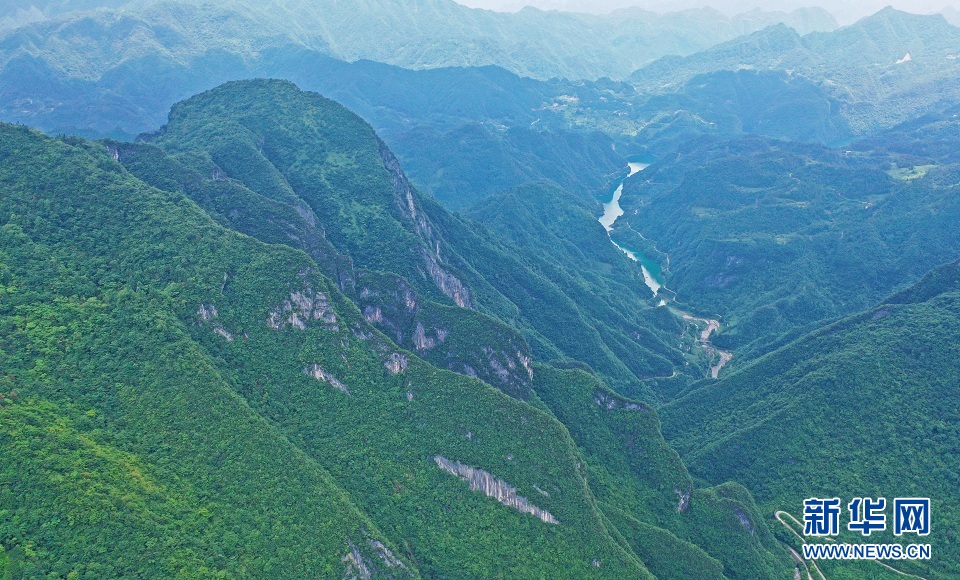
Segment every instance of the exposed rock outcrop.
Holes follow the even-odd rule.
[[[526,346],[508,334],[500,334],[501,343],[496,346],[482,346],[479,353],[458,353],[458,362],[447,367],[456,372],[481,379],[492,386],[513,397],[525,400],[530,396],[530,388],[534,374],[531,357],[526,351]]]
[[[219,335],[226,339],[228,342],[232,342],[234,339],[233,335],[220,326],[216,326],[214,329],[214,332]]]
[[[404,372],[408,365],[408,358],[404,355],[400,353],[391,353],[388,358],[384,363],[384,365],[390,373],[395,375]]]
[[[413,191],[397,159],[382,140],[378,139],[378,150],[385,167],[393,179],[394,193],[397,203],[405,217],[415,220],[418,226],[418,230],[421,235],[432,233],[427,223],[419,215],[415,203]]]
[[[531,385],[534,372],[529,347],[517,331],[476,312],[467,313],[423,297],[403,278],[388,273],[361,271],[358,280],[356,302],[366,321],[391,338],[396,345],[413,351],[435,365],[482,380],[512,397],[527,401],[531,395]]]
[[[370,323],[380,323],[384,321],[383,313],[381,308],[376,306],[367,306],[363,308],[363,315],[366,321]]]
[[[611,393],[604,391],[598,389],[595,393],[594,398],[595,404],[607,410],[624,409],[642,411],[648,411],[651,409],[646,404],[630,401],[616,396]]]
[[[318,380],[326,383],[343,392],[348,395],[350,394],[348,388],[330,373],[315,363],[304,368],[303,372],[308,375],[313,377]]]
[[[755,527],[753,523],[749,517],[746,513],[739,509],[734,509],[735,514],[742,527],[749,533],[753,536],[755,533]]]
[[[504,383],[520,382],[526,384],[522,377],[525,375],[531,380],[533,379],[532,358],[517,350],[515,359],[510,353],[503,351],[496,352],[492,348],[484,347],[483,352],[486,356],[489,363],[490,367],[499,379]],[[519,375],[517,372],[520,367],[524,370]]]
[[[470,490],[483,492],[487,496],[495,499],[502,504],[515,509],[521,512],[533,515],[545,523],[559,524],[558,520],[548,512],[532,504],[524,497],[517,494],[517,489],[506,482],[496,478],[488,472],[462,464],[458,461],[454,462],[441,456],[435,456],[434,460],[441,469],[469,483]]]
[[[364,328],[359,326],[353,326],[351,329],[352,334],[358,339],[364,341],[370,340],[374,335],[373,333],[368,331]]]
[[[404,291],[404,303],[409,313],[414,313],[417,306],[416,294],[409,288]]]
[[[348,542],[349,552],[341,559],[345,566],[344,579],[363,580],[374,578],[405,578],[411,576],[409,569],[404,562],[394,555],[390,549],[381,541],[373,539],[368,539],[369,550],[357,545],[352,542]]]
[[[282,330],[289,326],[304,331],[310,321],[319,321],[328,329],[336,332],[338,329],[336,325],[337,319],[334,309],[328,296],[322,292],[315,292],[309,289],[303,291],[294,291],[290,293],[290,298],[269,311],[267,326],[276,330]]]
[[[441,267],[436,258],[428,252],[424,251],[424,258],[427,270],[434,283],[440,290],[444,294],[449,297],[459,306],[463,308],[473,308],[469,289],[455,276],[449,273]]]
[[[342,558],[342,562],[346,565],[343,578],[351,580],[370,580],[373,576],[359,549],[351,543],[349,545],[350,551]]]
[[[196,324],[202,326],[212,322],[213,332],[222,337],[230,343],[234,340],[233,334],[227,331],[220,322],[216,321],[219,315],[215,305],[211,304],[201,303],[196,313],[199,320]]]
[[[407,569],[406,565],[398,558],[397,558],[387,546],[378,540],[370,539],[369,543],[374,552],[380,560],[381,560],[390,568],[396,568]]]
[[[396,202],[404,217],[412,221],[415,229],[426,246],[423,251],[427,272],[437,287],[460,307],[473,308],[469,291],[458,278],[444,269],[440,264],[440,247],[433,235],[433,230],[425,214],[417,208],[413,190],[403,172],[399,162],[383,141],[378,140],[379,152],[385,167],[392,177]]]
[[[524,355],[521,351],[517,351],[517,357],[525,371],[526,371],[529,378],[532,381],[534,377],[534,373],[532,365],[533,360],[532,357]]]
[[[418,322],[415,329],[412,339],[415,347],[418,351],[423,351],[432,349],[445,340],[448,334],[447,330],[438,328],[434,329],[435,337],[429,337],[422,323]]]
[[[108,153],[113,160],[119,163],[121,158],[119,149],[110,145],[106,145],[105,147]]]
[[[202,303],[199,307],[197,311],[197,315],[203,323],[214,319],[218,317],[218,313],[215,306],[212,304],[208,304]]]

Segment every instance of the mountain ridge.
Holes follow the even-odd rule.
[[[731,19],[714,11],[693,10],[664,14],[630,10],[607,17],[533,9],[507,14],[469,8],[448,0],[419,0],[405,4],[394,0],[368,0],[346,4],[331,0],[321,7],[293,0],[278,0],[267,6],[236,0],[214,9],[198,1],[182,0],[178,3],[146,2],[105,2],[105,10],[78,13],[80,18],[103,17],[111,7],[130,16],[144,15],[155,26],[171,26],[168,10],[189,11],[192,19],[227,19],[234,26],[231,36],[233,44],[252,34],[282,35],[286,40],[349,61],[366,58],[414,68],[432,68],[440,66],[476,66],[497,64],[524,76],[539,78],[566,77],[574,79],[624,76],[655,55],[692,52],[777,21],[795,22],[805,30],[836,27],[836,22],[825,13],[813,17],[808,13],[751,13]],[[542,31],[541,39],[533,39],[522,33],[532,27]],[[571,43],[571,37],[590,37],[591,43]],[[53,18],[70,19],[71,11],[55,12]]]
[[[698,73],[744,68],[788,70],[820,84],[843,103],[843,111],[856,133],[862,134],[907,120],[941,106],[943,102],[957,101],[960,97],[955,88],[960,77],[960,65],[951,57],[960,41],[960,29],[952,25],[940,14],[924,16],[911,14],[888,7],[851,25],[829,32],[814,32],[802,37],[781,25],[724,43],[690,57],[668,58],[636,71],[630,78],[640,86],[658,92],[681,83]]]
[[[560,566],[572,576],[650,577],[644,564],[605,514],[605,508],[643,533],[675,537],[670,546],[681,557],[687,551],[715,572],[719,563],[733,577],[786,570],[789,561],[768,535],[757,537],[737,523],[738,513],[755,513],[748,495],[729,488],[698,491],[688,516],[675,511],[676,494],[666,481],[690,477],[664,444],[656,421],[628,436],[631,443],[652,446],[665,479],[622,472],[612,464],[602,468],[632,481],[645,500],[620,506],[599,505],[586,475],[579,445],[538,395],[525,403],[476,378],[439,369],[380,333],[347,295],[306,253],[283,244],[268,244],[218,225],[216,212],[209,214],[186,195],[191,183],[167,179],[165,191],[145,184],[120,164],[126,155],[158,154],[156,149],[45,136],[24,128],[0,124],[0,146],[7,161],[0,172],[4,240],[0,271],[0,354],[9,373],[2,378],[0,414],[16,418],[18,427],[0,436],[6,450],[36,433],[19,424],[57,425],[69,441],[97,441],[93,449],[122,467],[135,463],[166,487],[175,478],[220,503],[203,511],[195,506],[198,532],[180,541],[193,542],[199,533],[218,556],[174,559],[169,565],[197,573],[260,573],[272,575],[439,575],[484,576],[497,572],[539,575]],[[298,122],[316,130],[298,111],[298,103],[314,103],[338,132],[335,141],[316,140],[338,164],[346,163],[336,145],[383,161],[373,130],[341,108],[298,92],[288,83],[237,82],[180,107],[158,142],[170,146],[179,130],[200,142],[242,130],[227,118],[256,120],[260,106],[272,110],[294,136]],[[359,510],[352,518],[321,516],[337,533],[311,527],[325,543],[311,551],[302,551],[304,524],[290,524],[281,535],[283,550],[252,550],[267,534],[253,535],[244,520],[271,512],[259,509],[261,498],[294,520],[311,516],[297,496],[309,488],[293,484],[282,497],[264,477],[290,478],[303,465],[303,459],[322,468]],[[141,573],[137,561],[111,557],[112,569],[98,555],[81,550],[86,537],[53,523],[58,534],[73,541],[51,543],[31,518],[0,522],[0,537],[14,574]],[[596,403],[594,394],[610,392],[594,377],[533,367],[534,392],[577,391],[577,401],[563,400],[568,413],[586,412],[605,422],[603,401],[652,421],[652,408],[609,393]],[[247,98],[208,118],[207,134],[189,130],[191,109],[218,106],[217,99],[241,87]],[[280,200],[289,194],[268,167],[252,163],[244,180]],[[243,416],[288,450],[278,454],[218,418]],[[209,157],[186,141],[172,150],[184,166],[209,167]],[[44,513],[34,494],[3,502],[18,513]],[[121,522],[108,533],[163,542],[151,528],[133,532]],[[281,465],[246,469],[236,457],[258,458],[272,452]],[[214,180],[226,194],[248,199],[249,193],[219,173]],[[21,464],[0,461],[0,469],[22,485]],[[86,456],[63,458],[80,483]],[[38,468],[30,486],[65,480]],[[274,154],[288,145],[274,135],[260,146]],[[703,529],[729,530],[736,540],[719,541]],[[536,517],[513,508],[532,504],[550,517]],[[244,486],[261,486],[256,497],[234,492]],[[496,490],[510,490],[510,501],[495,501]],[[110,475],[105,492],[126,484]],[[370,166],[361,162],[352,178],[359,179]],[[73,483],[50,497],[77,492]],[[388,179],[386,194],[394,196],[396,184]],[[276,567],[292,557],[299,567]]]
[[[954,520],[949,498],[957,475],[951,470],[956,410],[949,395],[957,388],[956,343],[940,339],[957,320],[957,295],[960,288],[960,262],[955,261],[936,268],[911,287],[893,295],[868,310],[812,331],[712,385],[702,385],[661,409],[666,436],[692,465],[691,470],[708,481],[731,478],[744,483],[766,509],[798,513],[806,497],[852,497],[857,494],[873,497],[930,496],[943,536],[928,539],[940,553],[935,562],[901,563],[906,571],[945,579],[956,573],[958,558],[948,539]],[[863,431],[843,428],[857,423],[857,417],[870,417]],[[720,399],[724,401],[722,414],[710,406]]]

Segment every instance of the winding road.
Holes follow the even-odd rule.
[[[784,515],[802,528],[803,524],[790,513],[781,510],[774,513],[775,518],[804,544],[808,543],[805,538],[791,525],[784,521]],[[928,580],[924,577],[901,571],[877,559],[870,560],[879,565],[896,574],[920,580]],[[808,580],[816,580],[811,573],[804,558],[792,548],[789,548],[795,561],[803,564],[807,572]],[[817,573],[821,580],[826,580],[826,577],[817,565],[815,561],[810,561],[810,565]],[[828,538],[829,542],[833,540]]]

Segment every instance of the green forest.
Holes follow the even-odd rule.
[[[740,3],[582,2],[475,0],[476,9],[452,0],[228,0],[13,0],[0,6],[0,580],[150,578],[562,578],[891,580],[909,577],[944,580],[960,576],[960,405],[960,202],[960,12],[894,5],[872,13],[866,3],[773,3],[743,13]],[[849,529],[855,498],[886,498],[888,525],[894,498],[930,498],[930,535]],[[803,552],[815,544],[930,544],[930,559],[832,560]],[[839,530],[826,538],[811,533],[810,498],[840,498]]]
[[[551,404],[558,388],[580,392],[568,421],[602,422],[577,416],[599,405],[590,399],[594,389],[625,401],[582,373],[530,367],[524,390],[511,391],[439,368],[382,334],[309,255],[286,245],[267,244],[220,225],[184,192],[158,189],[137,178],[113,158],[119,144],[48,138],[28,129],[3,125],[3,251],[3,429],[4,461],[3,543],[13,575],[338,576],[351,567],[389,575],[537,576],[564,569],[572,576],[644,576],[649,567],[612,520],[669,538],[678,554],[689,552],[716,571],[725,566],[785,569],[782,549],[743,530],[726,537],[737,510],[755,509],[749,497],[725,500],[723,492],[704,489],[688,524],[677,520],[673,483],[694,491],[684,466],[661,438],[657,424],[612,426],[610,438],[625,429],[660,450],[656,470],[594,455],[596,442],[574,438]],[[417,312],[434,324],[479,340],[459,343],[462,355],[509,368],[485,348],[478,332],[491,333],[490,345],[510,336],[526,354],[523,338],[487,314],[447,324],[442,303],[450,299],[433,289],[438,304]],[[437,467],[438,456],[491,473],[559,522],[555,526],[496,502]],[[603,485],[585,463],[607,478],[630,482],[643,502],[599,495]],[[413,240],[417,230],[394,203],[397,231]],[[396,280],[397,273],[360,277],[357,284]],[[414,279],[409,285],[429,295],[428,281]],[[173,159],[189,168],[185,152]],[[249,187],[237,198],[251,200]]]

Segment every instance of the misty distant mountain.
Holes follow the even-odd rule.
[[[730,136],[746,133],[824,143],[838,142],[869,127],[886,127],[924,110],[933,94],[951,93],[924,90],[932,83],[943,82],[943,70],[927,65],[930,50],[912,49],[913,60],[893,67],[925,74],[891,76],[885,68],[822,66],[859,30],[869,46],[857,52],[861,59],[885,46],[887,60],[897,60],[901,45],[946,46],[957,30],[938,17],[918,17],[890,10],[842,31],[803,36],[781,24],[690,56],[664,58],[638,71],[632,88],[628,83],[537,81],[496,67],[442,68],[414,71],[363,59],[352,64],[327,56],[352,46],[379,47],[378,42],[341,22],[336,43],[328,26],[310,38],[303,27],[284,30],[294,5],[288,1],[271,5],[278,9],[269,18],[251,4],[234,3],[232,12],[216,6],[185,3],[156,4],[146,1],[123,9],[78,13],[31,24],[0,36],[0,118],[54,132],[129,139],[161,126],[172,103],[228,80],[259,77],[285,78],[339,100],[371,122],[396,151],[418,184],[452,207],[461,208],[500,190],[547,179],[577,193],[590,195],[600,191],[622,161],[608,140],[590,134],[605,132],[626,151],[664,154],[697,135]],[[405,12],[405,26],[431,26],[436,19],[426,8],[417,15]],[[407,43],[425,58],[441,31],[423,32],[428,41]],[[662,16],[678,25],[711,15],[710,10]],[[526,11],[520,18],[542,17],[570,23],[586,17]],[[620,23],[640,30],[633,38],[643,39],[642,20],[654,15],[632,10],[633,19]],[[480,18],[508,18],[447,3],[448,8]],[[305,12],[301,21],[330,19],[330,13]],[[886,20],[907,22],[890,29],[869,23]],[[547,67],[552,60],[517,52]],[[642,51],[640,40],[622,50]],[[722,71],[756,68],[732,75]],[[490,154],[505,163],[490,165]],[[468,171],[450,173],[459,164]],[[678,36],[674,28],[661,34]]]
[[[131,0],[6,0],[0,7],[0,32],[13,29],[31,23],[51,19],[70,12],[84,11],[100,8],[116,8],[131,4]]]
[[[168,109],[175,101],[230,79],[268,77],[288,79],[344,103],[377,128],[421,187],[452,207],[461,208],[495,192],[533,181],[551,181],[589,199],[606,186],[608,179],[622,169],[623,159],[613,148],[611,139],[594,131],[574,130],[544,105],[571,88],[569,83],[524,79],[499,67],[445,68],[416,71],[366,60],[349,63],[292,44],[267,47],[274,40],[267,37],[253,40],[263,46],[256,58],[241,59],[222,46],[194,56],[190,52],[209,38],[166,44],[145,42],[139,47],[143,54],[116,65],[95,80],[67,78],[40,59],[20,53],[0,70],[0,118],[52,132],[131,139],[140,133],[154,131],[165,122]],[[130,39],[150,33],[183,39],[197,33],[196,25],[152,29],[136,19],[105,13],[88,16],[59,31],[70,35],[86,29],[94,40],[98,30],[124,30]],[[112,58],[108,38],[87,49],[104,62]],[[239,29],[251,24],[240,16],[221,23],[224,28]],[[195,24],[203,12],[188,8]],[[34,28],[54,26],[46,22]]]
[[[939,13],[945,17],[950,23],[956,26],[960,26],[960,10],[952,6],[948,6],[943,8]]]
[[[804,36],[785,26],[776,26],[742,37],[688,57],[666,57],[635,72],[631,78],[641,89],[656,92],[672,92],[696,75],[721,70],[778,70],[802,76],[821,84],[830,95],[845,103],[842,112],[855,132],[865,132],[878,127],[887,127],[960,99],[960,30],[940,15],[925,16],[911,14],[887,8],[850,26],[827,33],[814,33]]]
[[[840,115],[841,102],[831,96],[819,85],[803,77],[776,70],[742,70],[723,70],[697,75],[673,92],[654,95],[637,105],[634,115],[641,127],[631,144],[631,148],[657,156],[664,155],[686,142],[704,136],[728,138],[743,134],[763,135],[777,138],[826,144],[841,142],[852,135],[848,122]]]
[[[521,10],[525,6],[533,6],[543,10],[556,10],[594,14],[607,14],[616,10],[635,7],[660,13],[696,8],[707,5],[727,15],[733,16],[751,11],[761,4],[755,0],[711,0],[707,2],[700,0],[456,0],[461,4],[477,8],[514,12]],[[826,10],[842,24],[849,24],[889,6],[919,14],[930,14],[957,10],[954,6],[943,7],[952,0],[833,0],[829,2],[821,0],[765,0],[762,4],[763,10],[771,12],[788,12],[810,8],[818,8]]]
[[[110,20],[141,19],[145,26],[138,26],[148,46],[157,41],[176,44],[206,38],[204,46],[192,45],[199,50],[224,44],[241,58],[257,52],[257,38],[278,36],[292,43],[350,61],[364,58],[411,68],[498,65],[524,76],[539,78],[563,77],[574,78],[622,77],[658,57],[671,54],[688,55],[715,44],[781,22],[804,32],[835,29],[836,21],[822,9],[802,10],[790,13],[753,11],[732,18],[707,8],[662,14],[632,8],[605,16],[524,9],[515,15],[468,8],[449,0],[326,0],[319,2],[300,0],[274,0],[270,2],[235,0],[214,5],[197,0],[174,2],[109,0],[77,2],[33,2],[22,0],[0,13],[0,30],[36,21],[56,20],[22,32],[35,40],[51,66],[72,74],[62,50],[77,50],[87,42],[65,43],[59,29],[75,30],[68,20],[93,18],[104,25],[107,38],[123,32],[108,24]],[[85,72],[106,70],[97,54],[75,55]],[[88,15],[70,11],[122,7],[122,16]],[[135,46],[120,44],[114,55],[121,61],[140,50]],[[185,17],[171,22],[171,15],[185,16],[194,10],[202,24],[192,29]],[[242,29],[232,26],[239,20],[250,24]],[[226,29],[218,26],[221,19],[231,24]]]

